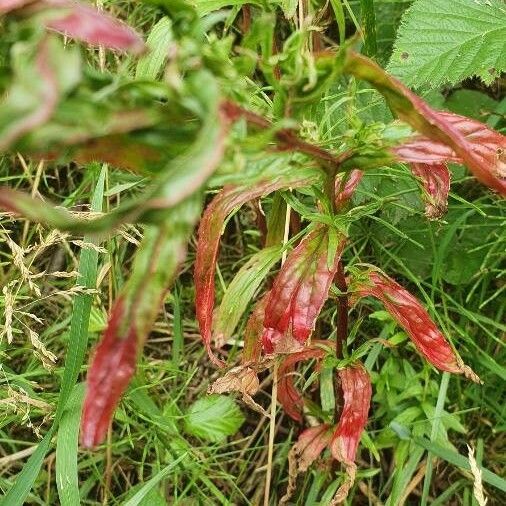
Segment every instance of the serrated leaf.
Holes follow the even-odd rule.
[[[480,76],[488,85],[506,69],[505,35],[506,31],[506,8],[503,0],[417,0],[405,14],[398,35],[388,69],[410,86],[419,87],[427,85],[434,87],[444,84],[455,84],[472,76]]]
[[[216,395],[212,395],[198,400],[189,408],[185,423],[185,430],[190,434],[199,438],[213,442],[222,442],[226,437],[234,435],[241,427],[245,419],[241,411],[233,399],[227,396]]]

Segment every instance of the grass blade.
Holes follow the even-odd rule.
[[[22,506],[38,475],[44,459],[51,445],[51,441],[64,411],[71,392],[77,380],[81,365],[83,364],[85,352],[87,347],[88,327],[92,301],[92,296],[88,294],[78,294],[75,298],[70,329],[68,351],[66,356],[65,365],[56,414],[53,424],[35,451],[23,467],[14,484],[3,498],[1,504],[3,506]],[[97,276],[98,252],[91,249],[83,249],[80,256],[78,284],[90,288],[95,288]],[[101,211],[103,197],[106,168],[104,167],[101,172],[92,198],[91,207],[93,211]],[[95,243],[94,237],[84,237],[85,242]]]
[[[59,426],[56,450],[56,480],[60,502],[62,506],[74,506],[80,503],[77,461],[78,439],[81,409],[85,390],[85,383],[79,383],[74,388],[68,400],[66,409],[63,414]]]

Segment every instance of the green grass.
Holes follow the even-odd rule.
[[[4,505],[178,505],[254,505],[262,503],[269,425],[264,417],[242,405],[246,421],[238,432],[224,443],[210,443],[186,433],[184,420],[192,403],[206,396],[207,387],[219,376],[203,351],[195,319],[193,278],[194,238],[174,290],[169,295],[148,340],[135,379],[118,408],[108,442],[91,452],[77,447],[77,434],[87,360],[104,327],[111,303],[129,275],[133,254],[142,234],[140,226],[126,226],[110,237],[101,237],[100,248],[82,247],[82,236],[54,236],[41,226],[2,214],[0,226],[0,269],[2,284],[13,296],[12,344],[4,333],[0,343],[0,487]],[[376,337],[390,342],[390,347],[374,344],[363,359],[373,376],[374,403],[359,459],[358,481],[347,504],[430,504],[475,506],[466,445],[476,446],[489,506],[506,504],[505,477],[506,409],[502,393],[506,375],[504,341],[505,332],[504,259],[506,206],[483,190],[475,190],[468,175],[455,166],[449,212],[442,222],[425,221],[417,184],[404,167],[369,171],[355,197],[355,204],[374,203],[378,211],[353,224],[345,262],[373,262],[417,293],[463,358],[482,377],[483,385],[471,384],[463,378],[439,374],[424,363],[403,334],[372,300],[351,311],[351,340],[356,346]],[[97,165],[38,168],[8,155],[0,160],[0,183],[42,195],[73,211],[111,209],[131,193],[132,175]],[[349,127],[350,107],[359,118],[380,122],[390,115],[374,91],[338,84],[307,121],[317,125],[319,138],[333,149]],[[244,207],[227,225],[220,256],[218,297],[260,244],[254,211]],[[328,504],[343,474],[322,464],[300,477],[294,504],[307,506]],[[300,428],[280,412],[275,441],[272,505],[283,495],[287,480],[287,453]],[[148,34],[156,21],[155,11],[136,2],[105,2],[115,12]],[[333,337],[336,314],[335,299],[326,305],[316,331],[316,337]],[[53,368],[29,340],[29,329],[36,331],[45,348],[58,357]],[[266,372],[256,400],[268,410],[270,400],[271,378]],[[31,274],[27,279],[16,262],[7,236],[24,251],[23,262]],[[304,369],[298,385],[317,401],[320,395]],[[106,56],[107,70],[113,73],[125,69],[113,55]],[[392,45],[390,36],[378,30],[379,49]],[[359,2],[342,2],[346,9],[359,11]],[[86,53],[93,64],[100,65],[96,51]],[[0,305],[5,316],[8,302],[4,292]],[[53,276],[53,272],[67,272],[69,277]],[[40,295],[29,285],[30,280],[40,289]],[[341,13],[341,1],[331,3]],[[92,291],[75,291],[76,284]],[[98,240],[84,237],[84,244]],[[242,319],[237,335],[245,328]],[[361,2],[367,10],[372,2]],[[267,210],[273,200],[263,202]]]

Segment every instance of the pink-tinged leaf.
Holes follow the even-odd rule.
[[[266,293],[257,303],[247,322],[244,334],[244,347],[242,357],[242,364],[253,363],[257,363],[260,358],[262,350],[262,343],[261,338],[263,330],[263,324],[265,313],[265,309],[269,293]]]
[[[294,375],[295,367],[298,362],[313,359],[322,359],[325,355],[325,351],[321,348],[312,347],[306,348],[301,351],[287,355],[280,364],[278,372],[278,399],[287,414],[293,419],[298,422],[302,422],[302,413],[304,405],[304,401],[302,396],[294,385]]]
[[[400,285],[381,271],[371,269],[368,273],[367,280],[358,282],[353,288],[359,296],[372,296],[380,300],[386,309],[409,336],[421,354],[432,364],[440,370],[463,374],[474,381],[479,382],[479,379],[471,369],[463,364],[461,359],[457,357],[450,345],[430,317],[426,310],[416,298]]]
[[[343,187],[342,183],[343,177],[341,176],[336,178],[336,197],[335,202],[337,210],[341,209],[348,203],[356,189],[361,180],[363,176],[363,171],[359,170],[352,170]]]
[[[300,175],[287,172],[268,181],[261,182],[255,185],[235,187],[226,187],[213,200],[206,209],[199,225],[197,251],[194,274],[196,293],[196,312],[202,339],[212,361],[219,366],[224,364],[213,354],[211,348],[212,324],[215,296],[214,278],[221,234],[227,216],[244,203],[272,192],[284,188],[296,188],[310,185],[318,180],[319,173],[302,171]]]
[[[446,164],[435,164],[431,165],[423,163],[413,163],[410,165],[413,174],[421,180],[424,189],[425,211],[426,216],[430,219],[437,219],[444,215],[447,209],[450,184],[451,174]]]
[[[286,493],[281,499],[279,504],[286,504],[295,492],[297,475],[306,472],[311,464],[317,459],[329,444],[332,434],[330,426],[326,424],[323,424],[318,426],[309,428],[302,432],[297,441],[290,450],[288,458],[289,464],[289,480]]]
[[[55,70],[52,64],[50,39],[46,38],[39,44],[35,60],[34,79],[38,79],[36,83],[22,83],[24,76],[20,76],[19,86],[15,83],[10,93],[11,98],[14,94],[26,94],[26,89],[22,89],[19,93],[17,88],[28,88],[29,97],[28,104],[23,104],[21,111],[19,105],[20,95],[17,99],[18,103],[13,106],[13,118],[2,131],[0,124],[0,151],[4,151],[15,141],[32,130],[48,121],[51,117],[58,103],[59,96],[58,83]],[[9,96],[8,94],[4,107],[9,108]],[[26,112],[22,109],[26,107]]]
[[[5,14],[11,11],[19,9],[31,3],[33,3],[38,0],[0,0],[0,15]]]
[[[129,52],[133,54],[140,54],[144,52],[146,47],[142,37],[130,27],[113,17],[86,4],[69,0],[43,0],[38,4],[42,9],[49,8],[54,10],[45,22],[47,27],[71,38],[79,40],[91,45],[104,47]]]
[[[337,251],[329,252],[329,230],[324,226],[318,226],[315,230],[308,234],[290,254],[275,280],[267,302],[264,323],[264,330],[262,338],[264,350],[267,354],[278,353],[291,353],[301,349],[313,330],[317,318],[327,298],[331,284],[338,267],[338,263],[345,245],[344,236],[339,241]],[[334,256],[329,263],[329,253]]]
[[[436,147],[437,156],[427,159],[408,160],[424,163],[434,163],[458,159],[470,169],[478,180],[501,194],[506,196],[506,137],[477,121],[458,115],[434,110],[429,105],[400,82],[391,76],[370,59],[349,51],[346,57],[345,70],[359,78],[368,81],[382,93],[396,115],[430,140],[448,146],[453,152],[450,158],[442,159],[437,157],[441,154],[441,147]],[[424,140],[417,150],[424,149],[430,152],[430,145]],[[406,146],[402,158],[406,159]]]
[[[358,446],[363,431],[367,422],[372,392],[370,377],[365,368],[360,364],[354,364],[338,371],[343,398],[343,407],[339,422],[333,435],[330,446],[333,457],[344,464],[346,468],[347,477],[344,483],[338,490],[331,503],[332,505],[341,503],[346,498],[355,479],[356,471],[355,459]]]
[[[87,386],[87,392],[83,410],[81,428],[81,444],[85,447],[92,447],[97,445],[105,438],[113,413],[135,370],[138,340],[134,326],[125,319],[125,305],[124,300],[120,298],[116,302],[111,312],[110,319],[102,340],[97,347],[88,373]]]

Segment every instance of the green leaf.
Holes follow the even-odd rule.
[[[410,86],[417,87],[428,85],[435,87],[445,84],[455,84],[472,76],[479,76],[488,85],[506,69],[506,52],[504,48],[504,35],[506,31],[506,7],[502,0],[419,0],[405,13],[388,69]]]
[[[190,434],[205,440],[213,442],[221,442],[228,436],[234,435],[240,428],[245,419],[241,411],[233,399],[226,396],[214,395],[197,400],[189,409],[187,418],[185,420],[185,430]]]
[[[62,506],[74,506],[80,503],[77,460],[79,427],[81,412],[81,407],[84,396],[84,383],[80,383],[75,386],[69,398],[66,409],[63,413],[58,432],[56,452],[56,481],[60,502]]]
[[[241,6],[247,3],[250,4],[257,4],[260,2],[248,0],[195,0],[193,1],[195,8],[200,16],[203,16],[213,11],[221,9],[227,7],[237,6]]]
[[[164,17],[154,26],[147,40],[147,45],[149,49],[149,53],[141,58],[137,63],[136,74],[136,79],[156,79],[169,55],[169,44],[173,41],[172,22],[169,18]]]

